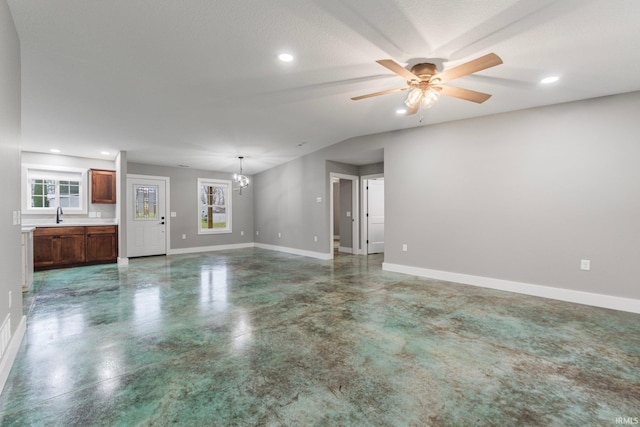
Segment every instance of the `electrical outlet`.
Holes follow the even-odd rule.
[[[244,231],[241,231],[240,234],[242,236],[244,236]]]
[[[316,199],[316,203],[322,203],[322,197],[317,197]]]
[[[404,252],[408,251],[408,247],[407,244],[403,244],[402,247],[402,251],[406,251]]]
[[[177,217],[177,212],[172,212],[174,211],[170,212],[170,217]]]
[[[186,237],[186,234],[182,234],[182,239],[186,239],[187,235]]]
[[[585,271],[589,271],[590,269],[590,260],[583,260],[585,259],[581,260],[580,265],[581,270]]]
[[[96,212],[96,214],[97,218],[101,218],[101,212],[97,211],[99,212]]]
[[[259,231],[256,231],[256,236],[259,236]]]
[[[318,236],[314,236],[314,242],[317,242],[318,240]]]
[[[281,238],[281,234],[280,231],[278,234],[278,238]]]

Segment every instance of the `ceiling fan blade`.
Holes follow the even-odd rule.
[[[410,115],[417,114],[415,113],[419,110],[421,103],[419,102],[417,103],[412,106],[414,107],[408,107],[407,106],[405,115]]]
[[[403,88],[398,88],[386,90],[378,92],[368,94],[355,97],[352,97],[351,100],[359,100],[377,96],[388,94],[396,92],[404,91],[409,89],[409,87],[401,87]]]
[[[433,82],[442,83],[480,71],[488,68],[502,64],[503,62],[499,56],[494,53],[488,54],[452,68],[435,75],[432,79]]]
[[[393,72],[407,80],[420,80],[420,78],[412,73],[406,69],[401,65],[391,59],[386,59],[382,60],[375,61],[378,63]]]
[[[491,95],[467,89],[451,86],[444,85],[442,86],[438,86],[441,94],[465,100],[470,101],[477,103],[482,103],[491,97]]]

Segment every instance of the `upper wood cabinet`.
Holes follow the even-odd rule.
[[[107,170],[91,169],[91,203],[114,204],[116,203],[116,172],[111,170]]]

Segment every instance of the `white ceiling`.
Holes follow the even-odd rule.
[[[127,150],[129,161],[232,172],[238,169],[237,155],[245,155],[245,173],[253,174],[351,137],[587,98],[640,90],[640,0],[235,0],[8,0],[22,45],[22,148],[26,151],[46,152],[58,147],[63,154],[99,158],[101,151]],[[397,116],[406,92],[351,102],[350,97],[405,85],[403,80],[374,62],[389,57],[405,65],[428,59],[446,69],[490,52],[500,55],[505,64],[456,80],[455,85],[494,95],[484,105],[444,97],[423,116]],[[546,86],[539,85],[540,78],[559,74],[560,82]],[[277,54],[287,51],[296,57],[292,63],[279,62]],[[369,155],[362,158],[361,165],[378,159]]]

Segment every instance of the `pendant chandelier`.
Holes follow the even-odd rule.
[[[240,161],[240,170],[238,174],[234,174],[233,178],[234,182],[238,183],[239,187],[235,189],[239,190],[239,195],[242,195],[242,189],[248,187],[250,181],[248,177],[244,175],[243,174],[243,161],[244,157],[242,156],[237,157]]]

